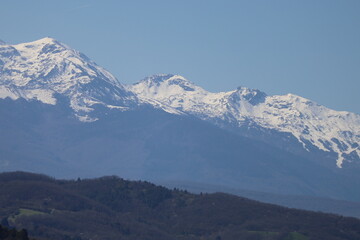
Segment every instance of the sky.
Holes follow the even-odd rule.
[[[10,44],[33,41],[45,37],[52,37],[82,52],[116,76],[121,83],[130,84],[157,73],[170,73],[182,75],[191,81],[209,91],[215,92],[232,90],[240,86],[258,89],[270,95],[292,93],[312,100],[329,108],[360,113],[360,0],[234,0],[104,0],[100,1],[88,0],[0,0],[0,39]]]

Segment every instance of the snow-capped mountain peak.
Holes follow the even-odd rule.
[[[250,128],[254,126],[264,129],[293,135],[306,150],[310,145],[323,151],[337,154],[337,166],[342,167],[344,163],[355,159],[360,160],[360,116],[356,114],[331,110],[312,101],[293,94],[279,95],[270,96],[259,90],[240,87],[232,91],[214,93],[208,91],[179,75],[167,74],[161,74],[150,76],[135,84],[124,87],[113,75],[98,65],[83,54],[52,38],[47,37],[33,42],[12,45],[6,44],[0,45],[0,98],[24,99],[29,100],[35,99],[47,104],[57,105],[57,96],[61,95],[67,99],[76,116],[83,121],[94,121],[97,117],[90,114],[98,104],[112,109],[125,110],[141,104],[148,104],[173,114],[188,114],[220,126],[245,127]]]
[[[196,85],[180,75],[174,75],[168,74],[166,75],[162,74],[160,75],[155,75],[145,79],[133,85],[127,87],[130,91],[134,92],[143,102],[152,103],[154,100],[164,106],[170,107],[182,112],[187,113],[194,114],[206,112],[209,114],[213,114],[216,109],[212,109],[212,104],[219,99],[219,95],[223,95],[227,93],[211,93]]]
[[[335,152],[338,156],[336,164],[340,169],[344,162],[354,158],[359,159],[360,155],[360,116],[356,114],[331,110],[312,101],[293,94],[279,95],[270,96],[256,89],[251,89],[244,87],[240,87],[232,91],[215,93],[209,92],[178,75],[162,75],[158,76],[153,76],[131,86],[127,88],[134,92],[143,101],[151,104],[155,100],[158,106],[162,106],[171,107],[177,110],[220,125],[229,124],[241,127],[247,124],[260,126],[262,128],[292,134],[307,150],[310,144],[323,151],[330,152]]]
[[[21,97],[29,100],[36,99],[48,104],[56,104],[55,93],[63,95],[69,98],[71,107],[80,115],[92,111],[92,105],[97,104],[108,105],[120,109],[124,109],[129,102],[133,101],[135,97],[125,89],[113,75],[98,65],[83,54],[52,38],[47,37],[36,41],[12,45],[4,45],[0,46],[0,98],[9,97],[15,99]]]

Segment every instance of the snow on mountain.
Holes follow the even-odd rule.
[[[309,143],[323,151],[338,153],[337,166],[341,168],[344,162],[360,158],[360,116],[352,113],[335,111],[327,108],[307,99],[291,94],[269,96],[258,90],[241,87],[235,90],[227,92],[211,93],[196,85],[179,75],[164,74],[151,76],[131,86],[123,86],[115,77],[81,53],[51,38],[44,38],[33,42],[14,45],[0,43],[0,98],[9,98],[13,99],[24,98],[28,100],[35,99],[47,104],[56,105],[59,96],[65,96],[80,121],[94,121],[98,119],[91,114],[97,104],[112,109],[124,111],[140,104],[149,104],[172,114],[187,114],[215,123],[224,122],[241,127],[247,124],[255,124],[264,128],[292,134],[308,150]]]
[[[0,98],[4,98],[9,97],[13,99],[24,98],[28,100],[35,99],[47,104],[57,104],[56,94],[60,94],[69,98],[71,106],[75,111],[80,120],[87,121],[94,121],[86,114],[93,110],[92,105],[99,104],[112,108],[116,108],[122,110],[126,109],[132,102],[136,101],[136,97],[127,91],[123,87],[114,76],[98,65],[81,53],[51,38],[44,38],[33,42],[11,45],[0,45]]]
[[[128,89],[138,95],[144,102],[150,102],[155,100],[164,106],[173,108],[184,113],[188,113],[196,115],[199,114],[210,117],[216,117],[226,110],[224,109],[216,109],[223,106],[219,103],[217,101],[221,100],[226,93],[210,93],[200,87],[195,85],[186,79],[178,75],[162,74],[160,75],[156,75],[149,77],[138,83],[128,87]]]
[[[170,107],[182,112],[193,115],[201,119],[216,122],[217,119],[237,124],[239,127],[249,121],[262,127],[292,134],[307,150],[307,144],[309,143],[324,151],[332,151],[338,154],[337,165],[340,169],[345,161],[348,160],[347,156],[356,156],[358,159],[360,155],[360,116],[356,114],[342,111],[334,111],[309,100],[292,94],[268,96],[261,91],[242,87],[229,92],[211,93],[197,86],[181,76],[168,74],[161,74],[149,77],[127,88],[135,93],[144,102],[151,103],[155,101],[162,103],[163,106]]]

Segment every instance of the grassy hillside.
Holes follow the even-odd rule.
[[[40,239],[126,239],[157,240],[167,239],[190,240],[210,239],[217,240],[233,239],[286,240],[302,240],[325,239],[329,240],[352,239],[360,239],[360,221],[354,218],[348,218],[335,215],[296,210],[258,202],[243,198],[221,193],[196,195],[175,189],[171,190],[146,182],[127,181],[117,177],[105,177],[94,179],[80,180],[57,180],[41,175],[17,172],[0,174],[0,216],[1,224],[14,227],[27,229],[30,236]]]

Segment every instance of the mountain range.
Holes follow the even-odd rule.
[[[234,188],[261,191],[280,194],[291,194],[317,196],[356,201],[360,201],[360,189],[356,186],[360,179],[360,115],[348,112],[331,110],[312,101],[293,94],[270,96],[259,90],[241,87],[229,92],[212,93],[196,85],[180,75],[170,74],[159,74],[148,77],[132,85],[124,85],[111,74],[81,53],[51,38],[44,38],[33,42],[14,45],[0,44],[0,171],[22,170],[43,173],[62,178],[89,177],[116,174],[126,178],[159,181],[182,181],[211,184]]]

